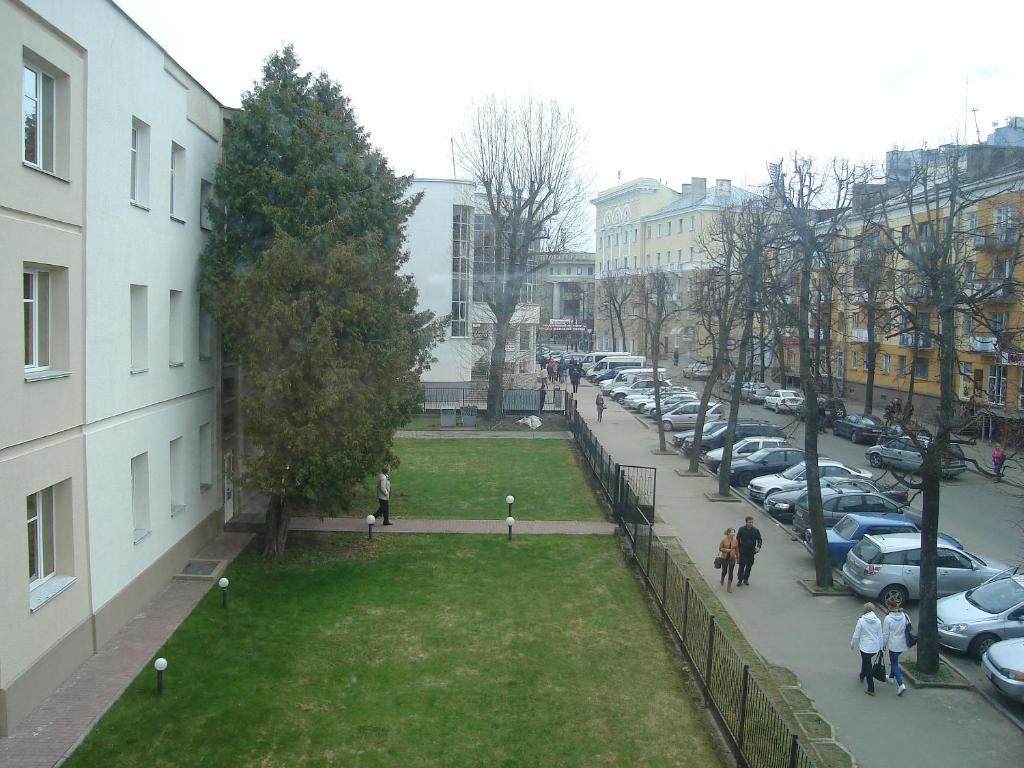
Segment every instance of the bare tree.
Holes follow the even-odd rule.
[[[494,330],[488,379],[487,412],[489,420],[499,416],[502,405],[506,342],[515,313],[525,298],[524,292],[529,276],[548,263],[550,254],[573,250],[586,230],[583,205],[587,199],[586,186],[578,168],[583,138],[572,111],[563,111],[556,102],[541,103],[528,98],[515,106],[492,98],[477,106],[456,145],[461,165],[477,183],[494,232],[494,261],[474,264],[474,271],[485,270],[487,274],[474,274],[474,300],[485,302],[493,316]]]
[[[655,408],[661,414],[661,378],[659,372],[659,365],[662,349],[661,338],[666,323],[680,314],[682,310],[680,306],[673,298],[673,285],[668,274],[658,269],[635,275],[635,292],[639,303],[643,310],[641,314],[645,332],[650,344],[651,365],[654,372],[654,386]],[[658,418],[659,449],[663,452],[667,450],[663,420]]]
[[[625,328],[625,320],[628,314],[628,307],[631,300],[634,296],[635,285],[630,275],[624,272],[619,274],[608,274],[600,280],[601,302],[608,316],[613,338],[612,351],[627,351],[627,338]],[[615,330],[618,326],[621,348],[615,345]]]

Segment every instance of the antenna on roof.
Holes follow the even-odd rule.
[[[618,172],[617,170],[617,181],[621,182],[621,179],[622,173],[620,169]]]
[[[977,115],[978,109],[972,106],[971,111],[973,115],[976,132],[977,141],[979,144],[982,143],[979,126],[978,127]]]
[[[453,179],[457,179],[455,156],[454,141],[453,137],[450,137],[451,152],[452,156],[453,170]]]

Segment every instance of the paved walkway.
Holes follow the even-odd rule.
[[[149,661],[212,586],[212,582],[174,580],[94,655],[82,664],[76,672],[19,724],[11,736],[0,740],[0,767],[5,768],[50,768],[61,761],[79,743]],[[252,534],[224,533],[197,554],[197,558],[231,560],[252,540]]]
[[[656,455],[657,430],[647,429],[627,410],[612,403],[598,424],[592,407],[594,389],[588,386],[579,393],[580,412],[594,433],[617,462],[657,467],[657,513],[674,532],[706,580],[713,584],[719,576],[711,564],[724,528],[740,526],[745,516],[752,513],[766,543],[752,571],[752,584],[721,595],[724,605],[754,648],[771,664],[791,668],[823,716],[835,726],[837,739],[847,746],[864,768],[887,768],[904,765],[927,765],[931,768],[962,768],[965,762],[977,767],[1018,765],[1024,752],[1024,736],[974,690],[910,689],[898,699],[892,686],[881,685],[874,699],[865,696],[857,679],[860,658],[848,646],[863,601],[849,597],[811,597],[796,581],[814,577],[813,562],[804,549],[786,531],[748,503],[710,503],[703,494],[717,491],[717,479],[704,475],[683,477],[674,472],[684,465],[679,455]]]
[[[393,518],[391,526],[385,527],[378,523],[374,527],[374,536],[405,533],[508,534],[504,518],[497,520],[441,520]],[[585,521],[560,521],[516,520],[513,529],[513,535],[559,534],[570,535],[614,535],[617,526],[609,522]],[[292,517],[289,530],[331,532],[367,532],[366,518],[334,518]],[[674,535],[671,525],[657,524],[654,529],[661,535]]]
[[[517,439],[555,439],[564,440],[572,437],[568,431],[517,431],[453,429],[449,430],[412,430],[398,431],[394,434],[396,438],[422,439],[427,438],[453,438],[457,439],[466,438]]]

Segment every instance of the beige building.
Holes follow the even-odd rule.
[[[708,260],[703,237],[715,215],[725,207],[737,204],[750,195],[727,179],[719,179],[709,188],[706,178],[694,177],[677,191],[654,179],[640,178],[601,192],[592,202],[596,209],[595,229],[597,278],[595,325],[595,348],[601,350],[617,349],[647,354],[649,345],[639,318],[644,314],[630,281],[649,270],[660,270],[670,275],[671,302],[680,311],[669,322],[661,341],[662,353],[669,354],[677,348],[683,357],[704,357],[710,354],[702,337],[695,314],[687,309],[695,293],[697,273]]]

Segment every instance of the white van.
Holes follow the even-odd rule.
[[[627,368],[621,370],[616,376],[600,384],[601,388],[605,393],[609,393],[616,389],[631,385],[636,381],[640,379],[649,379],[653,380],[653,368]],[[663,368],[659,368],[659,376],[665,381],[664,376],[667,370]]]
[[[629,356],[611,357],[606,357],[594,365],[589,372],[588,377],[593,378],[608,370],[624,368],[632,368],[644,366],[646,359],[644,356],[630,355]]]
[[[605,358],[614,357],[630,357],[632,353],[624,352],[612,352],[604,351],[602,352],[592,352],[577,358],[581,366],[586,373],[590,373],[588,370]]]

